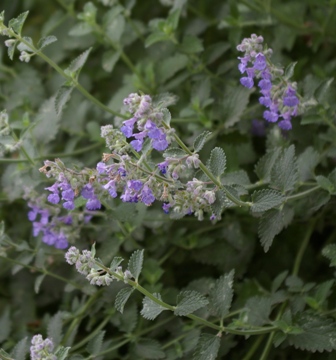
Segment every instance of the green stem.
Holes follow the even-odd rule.
[[[259,336],[253,344],[252,346],[242,360],[250,360],[255,353],[259,347],[264,338],[264,336]]]
[[[80,92],[88,99],[96,105],[105,111],[111,114],[122,118],[127,119],[126,115],[119,113],[111,109],[105,105],[96,98],[89,93],[78,81],[69,75],[66,74],[56,63],[30,43],[28,42],[20,36],[15,33],[7,28],[10,34],[10,36],[15,38],[24,44],[29,48],[37,55],[40,57],[59,73],[63,77],[68,81]]]
[[[286,197],[286,199],[285,201],[297,200],[298,199],[306,197],[306,195],[310,195],[309,194],[314,192],[321,188],[319,187],[321,186],[316,186],[312,188],[300,193]]]

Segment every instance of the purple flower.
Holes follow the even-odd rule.
[[[129,180],[127,183],[128,188],[137,192],[141,190],[143,186],[143,182],[139,180]]]
[[[94,190],[91,184],[87,184],[82,188],[81,195],[82,197],[86,199],[92,199],[94,196]]]
[[[45,188],[45,190],[47,190],[54,193],[58,193],[58,191],[59,183],[57,182],[50,187]]]
[[[240,79],[240,83],[244,86],[248,88],[252,88],[254,86],[254,82],[252,78],[250,77],[243,77]]]
[[[121,177],[125,177],[127,174],[125,169],[121,166],[120,166],[117,171],[118,173]]]
[[[265,56],[261,53],[258,53],[255,58],[254,67],[254,69],[261,71],[265,69],[267,65]]]
[[[116,185],[116,181],[114,180],[112,180],[107,183],[107,184],[102,187],[107,190],[108,190],[109,193],[111,197],[115,198],[116,197],[117,197]]]
[[[266,136],[265,135],[265,123],[266,122],[255,119],[253,119],[252,122],[252,127],[251,131],[253,135],[260,137]]]
[[[131,146],[138,152],[142,150],[143,142],[143,140],[134,140],[130,142]]]
[[[75,209],[75,206],[74,201],[67,201],[63,203],[63,207],[66,209],[70,211]]]
[[[71,189],[67,189],[69,190],[62,191],[62,199],[67,201],[71,201],[74,200],[75,194],[73,190]]]
[[[260,104],[265,105],[263,106],[269,107],[271,106],[272,102],[271,98],[267,96],[263,96],[265,97],[260,97],[259,100]]]
[[[89,210],[97,210],[101,208],[101,204],[97,197],[93,196],[95,197],[89,199],[86,204],[86,209]]]
[[[145,184],[142,190],[141,195],[141,200],[145,205],[150,206],[155,200],[155,196],[153,194],[152,190]]]
[[[275,122],[277,121],[279,116],[276,112],[270,111],[268,111],[268,110],[264,112],[263,116],[267,121],[271,122]]]
[[[166,173],[168,169],[168,165],[169,165],[168,161],[163,161],[165,162],[162,162],[158,164],[157,165],[159,169],[162,173],[162,174],[166,174]]]
[[[171,204],[169,203],[163,203],[162,207],[163,211],[167,214],[169,213],[169,209],[171,208]]]
[[[135,117],[133,118],[132,118],[123,122],[123,125],[120,130],[124,135],[127,138],[131,137],[133,134],[134,125],[138,119]]]
[[[47,198],[50,203],[54,204],[58,204],[60,201],[60,196],[58,194],[54,193],[47,196],[49,197]]]
[[[283,120],[279,122],[278,125],[280,128],[287,131],[292,129],[292,125],[290,121],[288,120]]]
[[[97,170],[99,174],[104,174],[106,171],[106,164],[103,162],[99,162],[96,167]]]
[[[157,139],[153,139],[152,142],[152,146],[155,150],[160,151],[161,151],[165,150],[168,146],[169,145],[167,141],[166,136],[162,131],[161,134],[159,138]]]
[[[293,107],[299,104],[299,99],[295,96],[285,96],[283,99],[283,104],[286,106]]]
[[[148,120],[145,125],[145,129],[148,130],[148,137],[152,139],[159,139],[161,135],[161,131],[158,128],[155,123],[150,120]]]
[[[66,249],[69,245],[69,244],[65,235],[61,233],[60,233],[58,238],[56,240],[55,247],[58,249]]]
[[[269,91],[272,87],[272,84],[270,80],[266,79],[262,79],[258,84],[258,85],[261,89],[261,90],[265,91]]]

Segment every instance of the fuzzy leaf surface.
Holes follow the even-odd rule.
[[[76,72],[82,68],[87,60],[88,57],[91,51],[91,48],[88,49],[76,58],[74,59],[66,70],[67,71],[71,73]]]
[[[222,148],[216,147],[211,152],[209,162],[209,168],[213,175],[217,177],[223,174],[225,170],[226,166],[226,156],[224,151]]]
[[[193,145],[194,149],[194,152],[198,152],[202,149],[205,144],[207,139],[211,134],[211,132],[209,131],[205,131],[198,135],[194,141]]]
[[[115,300],[115,308],[121,313],[123,313],[125,305],[132,293],[133,293],[134,289],[133,287],[126,287],[122,289],[118,292],[118,293]]]
[[[130,271],[134,278],[137,283],[139,276],[141,272],[142,267],[144,258],[144,250],[136,250],[131,256],[128,265],[128,270]]]
[[[62,86],[58,91],[56,94],[55,101],[55,107],[57,115],[60,115],[64,107],[70,98],[72,92],[74,88],[75,87],[69,86]]]
[[[202,333],[199,340],[194,353],[193,356],[193,360],[215,360],[217,357],[218,352],[220,345],[220,338],[214,335],[213,335],[206,333]]]
[[[103,340],[105,335],[105,331],[100,331],[94,338],[90,340],[86,347],[86,350],[92,355],[98,354],[101,350],[103,344]]]
[[[233,287],[234,269],[231,272],[220,277],[216,282],[214,288],[212,288],[209,297],[209,302],[211,310],[219,317],[222,318],[229,312],[231,306],[233,295]]]
[[[143,300],[143,307],[141,311],[141,314],[145,319],[150,320],[154,320],[162,311],[167,310],[167,309],[160,305],[155,302],[146,296]],[[152,295],[158,299],[158,300],[162,301],[161,295],[159,293],[155,293]]]
[[[255,191],[252,195],[252,201],[253,203],[251,207],[251,211],[254,212],[263,212],[273,208],[282,204],[285,198],[282,194],[274,190],[267,189],[263,189],[265,190]]]
[[[195,291],[190,291],[186,290],[188,291],[181,291],[177,297],[177,305],[175,309],[174,314],[178,316],[184,316],[194,312],[195,311],[207,305],[209,302],[203,295]]]

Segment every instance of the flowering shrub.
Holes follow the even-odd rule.
[[[166,0],[144,2],[109,0],[58,0],[42,3],[36,0],[14,3],[6,0],[0,7],[0,90],[1,205],[0,248],[2,299],[0,303],[0,359],[34,359],[198,359],[333,359],[336,347],[335,275],[330,267],[336,266],[334,207],[336,191],[335,145],[334,60],[330,51],[334,43],[334,5],[317,1],[299,2],[228,1],[213,8],[211,2]]]

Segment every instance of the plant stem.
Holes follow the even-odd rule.
[[[264,335],[262,336],[257,337],[256,341],[254,342],[252,346],[242,360],[250,360],[259,347],[264,338]]]

